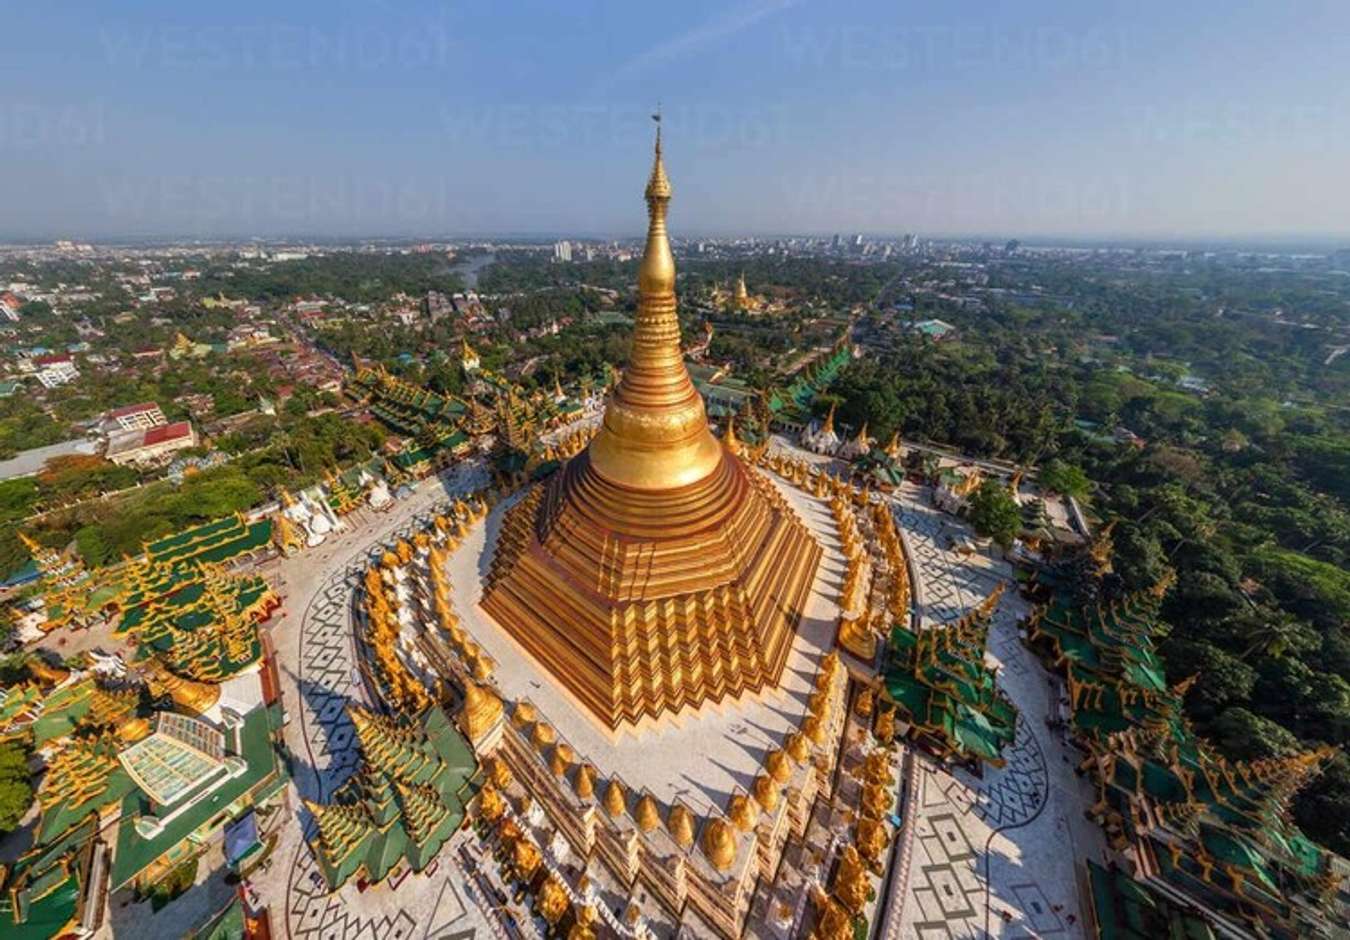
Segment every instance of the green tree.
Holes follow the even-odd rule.
[[[17,741],[0,742],[0,834],[15,830],[32,802],[33,790],[28,769],[29,752]]]
[[[1049,461],[1039,473],[1039,482],[1048,491],[1081,500],[1087,496],[1091,487],[1091,481],[1080,467],[1056,459]]]
[[[1226,708],[1208,728],[1209,735],[1230,759],[1254,760],[1286,755],[1300,750],[1300,743],[1297,737],[1277,723],[1239,706]]]
[[[985,479],[969,500],[968,519],[980,535],[992,538],[995,542],[1005,549],[1011,546],[1021,528],[1021,512],[1006,485],[994,478]]]

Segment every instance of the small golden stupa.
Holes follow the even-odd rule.
[[[671,188],[664,166],[658,125],[654,165],[645,192],[650,221],[639,276],[639,296],[630,362],[606,404],[602,426],[585,450],[514,506],[504,519],[482,607],[607,730],[614,731],[778,684],[822,551],[770,482],[752,471],[710,432],[702,399],[683,364],[676,306],[674,261],[665,226]]]

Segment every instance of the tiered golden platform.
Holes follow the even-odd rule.
[[[646,192],[650,227],[639,277],[639,302],[630,364],[606,406],[603,425],[589,447],[507,512],[484,596],[483,608],[610,732],[762,689],[779,680],[822,551],[770,482],[749,469],[710,433],[703,404],[682,362],[674,291],[675,269],[664,223],[671,190],[663,166],[658,134],[656,160]]]

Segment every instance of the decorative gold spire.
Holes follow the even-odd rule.
[[[617,817],[626,811],[626,802],[623,785],[616,778],[612,778],[604,796],[604,805],[607,812],[611,817]]]
[[[779,802],[779,791],[777,786],[769,775],[765,773],[761,773],[756,777],[752,786],[752,793],[757,803],[767,812],[773,812]]]
[[[732,796],[728,803],[727,814],[736,827],[745,833],[753,830],[758,820],[759,810],[748,796],[739,793]]]
[[[711,433],[703,403],[684,365],[676,307],[674,261],[665,227],[670,188],[659,147],[646,193],[650,227],[639,275],[637,312],[629,363],[608,398],[601,427],[584,450],[506,511],[481,606],[608,731],[777,686],[822,550],[776,490]],[[592,656],[587,650],[612,650],[614,655]]]
[[[653,166],[645,192],[649,218],[646,244],[639,272],[639,299],[629,364],[606,407],[603,423],[589,449],[594,469],[611,482],[641,489],[663,489],[681,487],[707,478],[722,460],[722,449],[709,431],[703,401],[692,383],[683,362],[675,294],[676,269],[667,234],[666,217],[671,190],[663,163],[659,123]]]
[[[511,719],[513,725],[519,729],[523,729],[537,719],[537,712],[531,703],[523,701],[517,703],[513,711]]]
[[[735,433],[735,420],[733,418],[728,421],[727,429],[723,441],[725,446],[731,453],[739,456],[742,452],[742,448],[740,442]]]
[[[694,840],[694,819],[692,813],[685,807],[677,802],[671,809],[667,819],[668,830],[677,844],[684,848],[692,847]]]
[[[701,840],[703,849],[713,867],[720,871],[728,870],[735,860],[736,846],[730,825],[723,819],[713,818],[705,825]]]
[[[772,778],[780,783],[786,782],[791,777],[791,768],[783,749],[773,749],[767,755],[764,762],[764,766]]]
[[[659,809],[653,797],[649,794],[644,794],[639,800],[635,808],[634,817],[639,829],[643,832],[649,832],[656,828],[660,823]]]
[[[552,727],[545,722],[539,721],[535,726],[531,736],[531,740],[536,749],[541,753],[556,740],[556,733]]]
[[[549,764],[551,772],[556,776],[562,777],[575,759],[575,751],[564,742],[556,745],[553,749]]]
[[[594,797],[595,769],[591,764],[582,764],[577,771],[574,782],[574,788],[578,796],[584,799],[590,799]]]
[[[464,728],[471,741],[478,741],[496,724],[503,714],[503,704],[496,694],[472,681],[466,681],[463,714]]]
[[[497,788],[504,789],[510,785],[514,778],[509,766],[502,756],[498,754],[489,759],[486,770],[490,781]]]

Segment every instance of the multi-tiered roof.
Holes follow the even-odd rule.
[[[418,871],[431,861],[462,820],[476,764],[469,746],[437,705],[430,708],[419,717],[387,717],[353,704],[347,707],[360,743],[362,763],[358,772],[337,792],[331,804],[306,803],[317,825],[311,841],[327,882],[334,888],[359,872],[372,881],[379,881],[402,859]]]
[[[901,707],[901,717],[913,724],[920,737],[936,744],[939,750],[968,759],[977,758],[1002,767],[1002,749],[1014,740],[1017,707],[997,688],[995,671],[983,661],[990,621],[1002,588],[952,624],[930,627],[915,633],[902,621],[897,621],[891,633],[889,655],[883,678],[884,696]]]
[[[1348,913],[1335,897],[1340,880],[1333,855],[1310,841],[1291,821],[1288,808],[1295,792],[1319,772],[1333,751],[1325,747],[1273,759],[1250,762],[1228,760],[1195,733],[1183,715],[1182,700],[1190,681],[1169,688],[1153,642],[1165,632],[1158,610],[1171,581],[1170,575],[1151,589],[1116,600],[1080,601],[1093,591],[1069,593],[1066,585],[1027,619],[1027,642],[1046,662],[1064,675],[1069,690],[1072,731],[1089,755],[1083,764],[1097,783],[1099,798],[1092,810],[1115,848],[1132,853],[1140,877],[1180,892],[1209,915],[1253,933],[1281,938],[1323,935]]]

